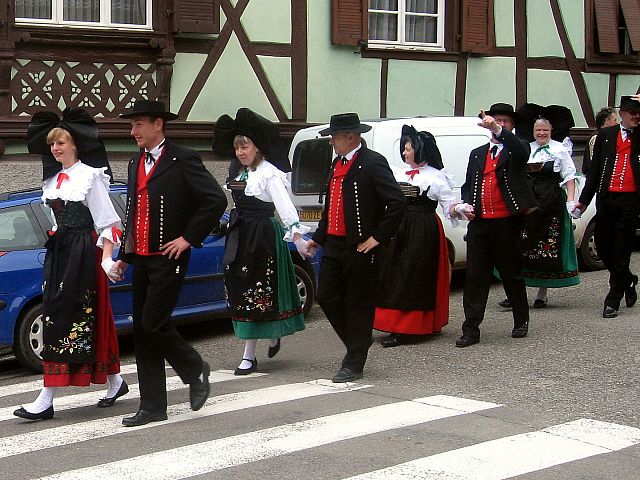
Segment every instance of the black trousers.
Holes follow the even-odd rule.
[[[609,291],[603,304],[618,309],[625,290],[635,279],[629,268],[640,211],[640,195],[634,192],[622,192],[620,193],[608,193],[604,196],[597,199],[597,212],[595,218],[595,241],[598,255],[603,261],[610,274],[609,281]]]
[[[378,246],[366,254],[357,252],[355,245],[347,244],[342,237],[328,236],[323,247],[323,256],[320,263],[319,283],[317,300],[326,316],[346,348],[346,354],[342,361],[342,366],[348,368],[357,373],[362,372],[367,358],[368,350],[371,345],[374,314],[375,310],[374,293],[378,277]]]
[[[197,351],[185,341],[175,328],[170,317],[178,299],[189,261],[190,251],[185,251],[177,261],[162,255],[144,256],[136,255],[133,264],[133,333],[140,391],[140,409],[156,413],[166,413],[167,405],[165,359],[174,369],[184,383],[192,383],[201,375],[203,362]]]
[[[479,325],[483,320],[487,302],[493,268],[497,269],[502,279],[506,295],[512,304],[512,310],[515,327],[527,324],[529,320],[529,311],[522,266],[522,252],[521,247],[524,218],[520,215],[497,219],[475,219],[469,223],[466,236],[467,248],[467,264],[463,300],[465,319],[462,326],[462,334],[474,338],[480,338]]]

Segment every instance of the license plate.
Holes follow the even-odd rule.
[[[301,221],[315,222],[321,220],[322,209],[318,208],[313,209],[303,209],[299,210],[299,217]]]

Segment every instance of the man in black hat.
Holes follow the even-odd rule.
[[[603,318],[613,318],[617,316],[621,300],[624,296],[626,307],[632,307],[636,302],[638,277],[630,272],[630,261],[640,210],[640,142],[640,96],[622,96],[619,108],[620,124],[601,129],[596,138],[585,186],[576,205],[576,210],[582,212],[597,193],[595,223],[595,241],[598,254],[603,261],[610,274],[609,282],[610,288],[604,301]]]
[[[140,390],[140,405],[137,414],[123,419],[124,426],[136,426],[167,419],[167,402],[165,360],[172,366],[185,384],[189,384],[191,409],[198,410],[203,406],[209,394],[209,366],[175,329],[171,318],[189,262],[191,246],[201,247],[203,241],[217,223],[227,205],[227,199],[220,186],[206,169],[198,153],[165,140],[164,131],[166,121],[176,119],[177,115],[167,111],[161,101],[137,100],[130,111],[119,116],[131,120],[131,132],[141,152],[130,161],[128,173],[128,195],[125,227],[116,269],[125,269],[128,264],[133,264],[133,332]]]
[[[318,245],[324,246],[320,267],[319,287],[317,299],[332,326],[346,347],[347,351],[340,368],[333,378],[333,382],[347,382],[362,378],[363,370],[371,343],[374,312],[374,291],[378,274],[380,244],[388,242],[398,229],[405,209],[405,199],[385,158],[362,144],[361,134],[370,130],[370,126],[361,124],[356,113],[332,115],[329,127],[319,132],[322,136],[331,135],[330,142],[337,156],[334,160],[326,194],[326,204],[317,229],[307,247],[313,252]]]
[[[489,291],[491,274],[494,267],[498,270],[503,281],[505,292],[513,307],[514,327],[511,334],[513,338],[524,338],[528,332],[529,312],[522,267],[521,243],[524,214],[537,205],[527,180],[525,170],[529,155],[529,145],[511,133],[519,116],[510,104],[496,103],[487,112],[481,111],[479,125],[491,131],[492,136],[489,143],[473,150],[470,154],[465,183],[461,188],[462,202],[454,208],[459,215],[470,220],[467,231],[467,267],[463,298],[465,320],[462,326],[462,335],[456,342],[456,347],[467,347],[480,341],[479,325],[483,320]]]

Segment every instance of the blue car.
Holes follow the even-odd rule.
[[[18,361],[27,368],[41,372],[42,326],[42,272],[45,254],[43,246],[52,223],[48,208],[42,204],[40,190],[25,191],[0,194],[0,354],[13,353]],[[178,302],[173,314],[177,324],[229,317],[225,295],[222,260],[224,251],[227,214],[220,220],[220,226],[207,237],[202,248],[193,248],[188,270]],[[305,314],[309,313],[315,297],[319,255],[312,259],[303,260],[297,253],[293,245],[289,243],[295,267],[298,289]],[[130,333],[132,326],[131,269],[128,269],[124,280],[110,287],[111,301],[118,333]],[[126,185],[116,183],[111,188],[111,198],[117,212],[123,219],[126,202]]]

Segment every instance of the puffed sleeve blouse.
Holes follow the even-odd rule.
[[[443,211],[444,217],[453,221],[450,215],[450,208],[452,204],[458,203],[455,195],[453,191],[453,176],[444,169],[439,170],[429,165],[425,165],[416,169],[419,173],[411,175],[407,173],[414,171],[408,165],[405,169],[392,168],[396,181],[408,183],[412,185],[420,187],[420,194],[426,193],[428,198],[439,203]],[[458,222],[453,222],[454,226]]]
[[[530,157],[528,162],[533,163],[554,161],[554,165],[553,170],[560,173],[563,181],[558,185],[563,186],[568,182],[576,177],[576,168],[569,152],[563,143],[553,140],[549,140],[548,149],[534,141],[530,143],[531,151]]]

